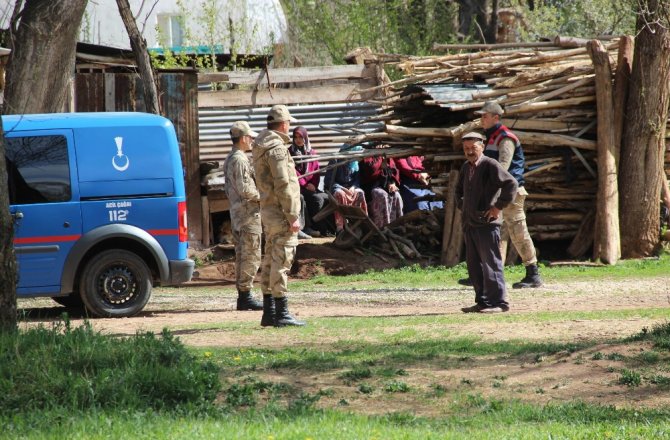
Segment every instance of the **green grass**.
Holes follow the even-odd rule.
[[[308,281],[293,281],[290,288],[294,291],[314,291],[343,290],[347,289],[356,290],[391,288],[395,289],[426,288],[443,288],[447,286],[457,286],[457,280],[467,276],[467,271],[464,262],[451,268],[439,267],[421,267],[417,265],[410,265],[395,269],[380,271],[369,271],[361,274],[342,276],[333,276],[325,275],[317,276]],[[553,267],[541,265],[541,276],[547,282],[553,283],[562,281],[575,280],[585,281],[599,279],[620,279],[633,277],[655,277],[666,276],[670,271],[670,255],[663,254],[657,259],[631,260],[623,260],[612,266],[595,267],[585,266],[575,267],[561,266]],[[505,267],[505,278],[509,281],[522,278],[525,274],[525,268],[521,265]]]
[[[219,392],[218,369],[213,363],[197,360],[180,342],[167,332],[158,336],[148,333],[129,338],[119,339],[105,336],[93,331],[88,323],[74,329],[66,322],[57,324],[51,328],[39,327],[23,332],[0,334],[0,410],[3,414],[49,410],[69,411],[111,408],[123,408],[128,410],[176,408],[184,406],[193,409],[203,406],[207,408]]]
[[[201,416],[177,415],[149,411],[137,413],[111,412],[74,413],[58,417],[58,423],[53,423],[53,414],[46,419],[35,415],[22,419],[2,417],[3,438],[44,439],[111,439],[122,438],[145,439],[301,439],[334,439],[537,439],[555,438],[568,439],[628,439],[667,438],[670,433],[670,413],[666,410],[620,410],[612,407],[576,403],[560,405],[535,406],[512,401],[489,400],[478,396],[464,396],[451,405],[452,414],[439,418],[424,418],[401,412],[378,416],[364,416],[336,410],[246,411],[235,413],[220,413]]]
[[[670,409],[622,409],[578,402],[537,406],[512,399],[489,398],[472,392],[472,381],[465,379],[456,393],[436,382],[419,388],[411,384],[415,368],[477,367],[484,364],[493,365],[515,359],[527,359],[560,353],[577,355],[591,343],[564,343],[484,342],[475,338],[447,338],[404,333],[377,344],[353,339],[332,344],[274,349],[200,349],[188,351],[167,332],[121,339],[102,336],[86,326],[70,330],[68,323],[49,329],[40,328],[0,337],[2,360],[0,376],[4,379],[0,401],[0,423],[3,427],[3,438],[104,439],[110,438],[169,439],[182,438],[211,439],[340,439],[547,438],[548,433],[553,438],[663,438],[670,435]],[[398,397],[436,404],[440,417],[419,417],[407,411],[392,411],[376,416],[357,415],[347,409],[355,400],[386,395],[389,403]],[[293,376],[336,373],[343,382],[350,382],[351,395],[343,397],[331,388],[310,393],[298,386],[259,378],[260,374],[282,371]],[[663,374],[643,375],[633,369],[620,369],[620,384],[633,387],[643,384],[667,390],[670,380]],[[667,339],[669,324],[640,333],[641,339],[654,337],[659,344]],[[507,388],[510,377],[497,374],[487,383],[490,388]],[[339,399],[339,408],[319,409],[323,399]],[[211,383],[211,372],[221,371],[219,386]],[[91,390],[88,400],[82,399],[82,382]],[[619,361],[639,363],[641,359],[630,357]],[[375,320],[370,320],[367,329],[375,328]],[[211,391],[220,389],[216,402]],[[42,396],[46,401],[39,405],[36,396]],[[116,389],[100,387],[111,382]],[[643,358],[651,361],[658,359],[653,355]]]
[[[360,291],[386,289],[401,290],[431,289],[440,290],[458,287],[457,280],[468,276],[465,262],[450,268],[435,266],[422,267],[416,264],[412,264],[398,268],[379,271],[367,271],[363,273],[351,275],[319,275],[307,280],[290,279],[290,290],[294,292],[347,291]],[[616,265],[599,267],[583,266],[574,267],[562,266],[551,267],[540,263],[541,278],[549,283],[559,283],[563,281],[585,281],[603,279],[611,279],[666,277],[670,271],[670,254],[662,253],[659,258],[635,260],[621,260]],[[157,294],[168,296],[202,296],[204,291],[214,296],[225,294],[231,294],[235,291],[234,287],[193,287],[185,286],[178,288],[157,288]],[[524,267],[520,264],[505,267],[505,278],[509,284],[526,276]]]

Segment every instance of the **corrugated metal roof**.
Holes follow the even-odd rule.
[[[355,123],[377,114],[379,106],[367,103],[337,103],[331,104],[289,105],[290,113],[300,122],[291,124],[292,128],[301,125],[307,129],[312,147],[320,153],[333,153],[339,150],[345,139],[352,133],[343,133],[333,129],[342,130],[351,129]],[[240,120],[247,121],[255,132],[266,128],[266,117],[271,107],[239,107],[225,109],[203,108],[199,109],[200,161],[217,161],[222,162],[233,147],[229,136],[229,129],[233,122]],[[373,122],[359,125],[354,128],[367,132],[383,127],[383,123]]]

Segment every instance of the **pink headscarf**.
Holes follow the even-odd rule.
[[[311,147],[307,130],[304,126],[297,126],[293,131],[293,137],[295,138],[296,134],[300,134],[300,135],[304,140],[304,146],[303,148],[306,154],[309,154],[311,150]],[[294,144],[295,146],[295,142],[293,142]]]

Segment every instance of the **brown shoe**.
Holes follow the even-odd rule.
[[[495,306],[497,307],[488,307],[482,308],[477,312],[482,313],[490,314],[495,313],[502,313],[506,312],[510,309],[507,307]]]
[[[484,307],[478,304],[476,304],[474,305],[469,307],[465,307],[460,310],[464,313],[479,313]]]

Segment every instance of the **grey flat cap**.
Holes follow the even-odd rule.
[[[501,116],[504,114],[504,110],[502,108],[497,102],[493,101],[487,101],[483,107],[481,108],[483,109],[473,112],[476,114],[482,114],[486,113],[493,114]]]
[[[469,132],[465,134],[464,134],[461,139],[464,140],[468,139],[471,140],[477,140],[482,141],[482,142],[486,140],[485,136],[477,132]]]

